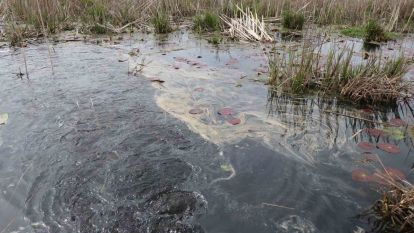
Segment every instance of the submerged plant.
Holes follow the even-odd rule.
[[[158,12],[153,16],[152,23],[153,25],[156,33],[162,33],[160,34],[172,32],[172,29],[170,23],[169,18],[167,14],[163,12]]]
[[[301,13],[297,13],[287,10],[289,11],[285,11],[282,16],[282,23],[283,27],[287,29],[298,30],[302,30],[304,25],[305,19],[304,15]]]
[[[206,13],[198,15],[196,15],[193,19],[193,29],[199,32],[206,31],[214,31],[219,30],[220,26],[220,17],[215,14],[208,12],[206,12]]]

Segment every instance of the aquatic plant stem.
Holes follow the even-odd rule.
[[[44,23],[42,13],[41,15],[41,10],[39,2],[39,0],[36,0],[37,4],[37,5],[39,16],[41,23],[43,31],[44,36],[48,47],[48,55],[51,67],[52,75],[54,75],[54,71],[53,64],[51,57],[51,50],[50,45],[47,34]]]

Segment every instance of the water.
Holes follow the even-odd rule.
[[[387,127],[382,123],[398,117],[412,125],[414,121],[411,103],[380,109],[366,110],[367,106],[354,106],[331,99],[295,97],[270,93],[264,84],[267,74],[265,51],[269,51],[272,47],[255,44],[232,43],[215,46],[207,44],[204,39],[184,32],[177,32],[166,38],[137,34],[114,43],[103,39],[103,43],[81,42],[58,43],[52,46],[50,59],[47,44],[33,44],[23,50],[3,48],[0,52],[0,113],[8,113],[10,121],[0,127],[0,232],[265,232],[351,232],[359,227],[369,229],[369,224],[356,216],[372,204],[377,197],[378,184],[358,182],[350,178],[353,170],[363,168],[372,173],[382,171],[379,162],[365,160],[356,144],[362,141],[377,143],[387,142],[397,145],[402,151],[395,155],[374,149],[386,166],[401,170],[412,181],[410,170],[414,162],[413,143],[406,126],[401,128],[403,137],[370,135],[363,129]],[[401,45],[409,56],[413,51],[412,39],[386,45],[383,51],[394,54]],[[216,114],[223,107],[231,108],[240,125],[229,124],[230,117]],[[24,53],[28,64],[29,79],[19,77],[14,73],[25,72]],[[190,109],[201,109],[202,114],[189,114]],[[134,76],[130,74],[137,64],[140,71]],[[354,41],[356,50],[362,49],[360,41]],[[127,54],[138,49],[139,53],[136,57]],[[295,46],[294,42],[286,42],[287,46]],[[344,115],[372,120],[366,121]]]

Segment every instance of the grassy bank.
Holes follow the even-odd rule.
[[[148,23],[156,12],[164,12],[173,19],[188,16],[193,16],[207,11],[222,14],[232,15],[236,11],[235,5],[238,4],[251,9],[264,17],[281,17],[284,12],[301,12],[307,21],[322,24],[334,24],[357,25],[364,23],[373,18],[385,26],[387,31],[398,30],[413,30],[414,1],[406,0],[397,0],[390,4],[388,0],[374,0],[370,1],[360,0],[344,0],[340,1],[332,0],[294,0],[290,1],[280,0],[29,0],[5,0],[0,3],[1,12],[9,26],[9,33],[15,29],[18,24],[27,26],[24,30],[33,29],[40,33],[53,33],[78,26],[87,31],[98,33],[104,33],[108,31],[113,31],[129,24],[136,26]]]

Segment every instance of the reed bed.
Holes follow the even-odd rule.
[[[316,92],[323,95],[338,95],[353,102],[380,103],[395,103],[398,99],[412,96],[412,83],[403,80],[403,76],[406,72],[411,61],[402,56],[385,60],[381,59],[380,55],[375,55],[364,61],[360,56],[359,61],[352,62],[355,58],[353,48],[332,49],[326,56],[321,55],[321,49],[305,43],[298,51],[274,51],[269,57],[269,68],[270,72],[268,84],[275,90],[281,90],[285,92],[297,93]]]
[[[136,25],[147,23],[157,11],[162,11],[175,18],[195,15],[208,11],[230,16],[234,16],[238,5],[247,8],[263,17],[281,17],[286,10],[293,12],[301,12],[308,21],[320,24],[340,24],[353,25],[365,23],[370,19],[375,19],[387,28],[385,30],[413,30],[414,0],[394,0],[391,5],[389,0],[289,0],[166,0],[3,0],[0,4],[0,9],[5,21],[9,23],[31,25],[40,32],[43,26],[51,33],[71,28],[80,24],[90,29],[100,24],[103,28],[116,29],[129,24]]]

